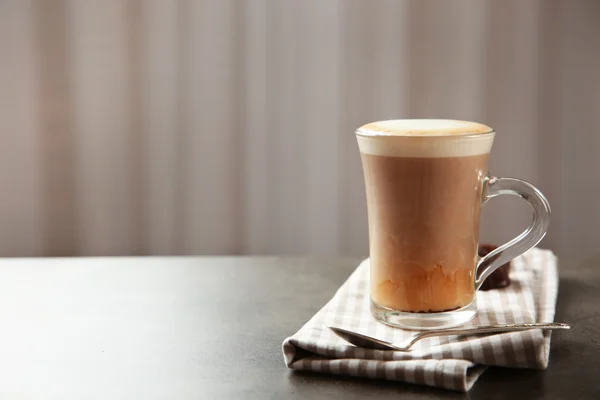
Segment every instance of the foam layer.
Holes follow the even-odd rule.
[[[357,130],[357,138],[360,151],[367,154],[402,157],[460,157],[471,156],[489,153],[493,144],[494,132],[490,127],[474,122],[451,120],[391,120],[375,122],[365,125]]]
[[[381,136],[442,136],[469,135],[492,132],[494,130],[486,125],[476,122],[457,120],[433,119],[407,119],[403,120],[393,120],[379,121],[367,124],[359,128],[356,132],[364,135]]]

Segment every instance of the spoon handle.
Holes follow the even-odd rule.
[[[441,330],[421,332],[415,336],[414,341],[429,337],[453,335],[463,335],[478,334],[502,332],[507,332],[520,331],[532,329],[545,329],[549,330],[564,329],[570,329],[569,324],[559,323],[524,323],[520,324],[509,324],[495,325],[479,326],[471,328],[453,328]]]

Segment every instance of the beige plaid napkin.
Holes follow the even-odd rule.
[[[426,385],[467,392],[488,365],[543,369],[547,367],[549,358],[550,331],[533,330],[464,338],[458,341],[456,337],[427,338],[416,343],[411,352],[382,351],[359,348],[345,342],[327,329],[328,324],[359,332],[399,344],[403,343],[412,335],[409,331],[391,328],[374,320],[369,311],[368,276],[368,259],[363,261],[327,304],[295,334],[284,341],[283,350],[286,365],[293,370],[304,370],[343,375],[400,381]],[[553,322],[558,285],[557,260],[553,253],[547,250],[533,249],[514,260],[511,267],[511,285],[503,289],[478,292],[478,316],[466,326],[508,323]]]

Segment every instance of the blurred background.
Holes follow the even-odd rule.
[[[490,167],[494,175],[519,177],[537,184],[554,206],[550,232],[541,245],[562,255],[586,257],[598,252],[600,217],[600,0],[462,0],[458,1],[258,0],[169,1],[157,0],[0,0],[0,256],[152,255],[157,254],[284,254],[367,255],[368,249],[364,185],[354,130],[364,123],[381,119],[430,117],[475,120],[492,126],[498,131]],[[518,199],[502,198],[485,205],[482,241],[503,242],[519,233],[529,222],[528,206]]]

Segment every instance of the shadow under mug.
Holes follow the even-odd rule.
[[[530,183],[517,179],[488,176],[488,160],[495,134],[493,130],[472,134],[424,135],[387,135],[367,130],[362,127],[356,133],[363,166],[367,199],[369,228],[371,312],[378,321],[391,325],[408,329],[438,329],[462,325],[475,317],[477,311],[476,294],[483,281],[498,268],[538,244],[547,232],[550,213],[549,203],[542,193]],[[490,199],[504,194],[519,196],[531,205],[533,217],[529,227],[521,234],[483,257],[478,256],[480,208]]]

